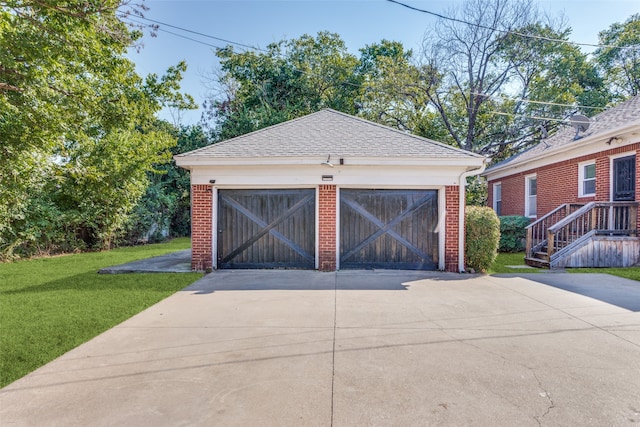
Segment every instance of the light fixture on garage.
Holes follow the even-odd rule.
[[[334,166],[330,161],[330,157],[331,157],[329,153],[327,160],[326,161],[321,163],[321,165],[323,165],[328,166],[333,168]]]
[[[322,175],[322,181],[333,181],[333,175]]]

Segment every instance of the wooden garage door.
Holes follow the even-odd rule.
[[[437,231],[438,217],[437,190],[382,190],[340,189],[340,268],[375,268],[432,270],[438,268],[438,235]]]
[[[220,190],[218,194],[218,268],[315,268],[315,189],[271,189],[269,190]]]

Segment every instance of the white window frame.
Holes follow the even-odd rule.
[[[594,193],[584,193],[584,183],[587,179],[589,180],[593,180],[595,184],[596,176],[592,178],[585,178],[585,168],[588,166],[593,165],[595,169],[596,162],[594,160],[582,162],[578,164],[578,193],[579,197],[588,197],[595,196],[595,185],[594,186]]]
[[[501,209],[500,208],[500,212],[498,212],[498,202],[502,202],[502,189],[501,182],[497,182],[493,184],[493,208],[497,215],[502,215]],[[496,196],[497,193],[496,189],[499,188],[500,197],[499,200]]]
[[[524,202],[525,210],[524,215],[530,218],[537,218],[537,174],[533,174],[525,176],[525,198]],[[531,185],[530,184],[532,179],[536,180],[536,196],[530,196],[530,189]],[[535,197],[535,200],[533,202],[535,209],[536,213],[531,215],[531,209],[532,205],[531,201],[531,197]]]

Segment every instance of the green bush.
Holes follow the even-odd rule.
[[[499,216],[500,224],[500,237],[499,252],[504,253],[510,253],[521,252],[525,250],[526,228],[530,223],[529,217],[521,216]]]
[[[493,209],[487,207],[467,206],[465,213],[466,234],[465,247],[465,259],[467,268],[479,272],[484,272],[489,268],[496,258],[500,237],[500,222]]]

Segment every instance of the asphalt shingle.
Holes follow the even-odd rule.
[[[584,139],[590,137],[597,137],[597,135],[637,122],[640,126],[640,94],[630,99],[600,113],[590,118],[590,124],[588,130],[579,134],[579,139],[574,139],[576,135],[575,127],[568,125],[563,126],[554,134],[528,150],[513,156],[503,161],[492,166],[484,173],[515,163],[525,162],[552,153],[556,150],[573,145],[577,146],[581,144]]]
[[[272,157],[310,157],[331,155],[337,157],[349,156],[360,157],[409,157],[455,159],[469,159],[482,157],[476,154],[452,147],[445,144],[399,131],[385,126],[329,109],[325,109],[315,113],[269,127],[177,156],[182,157],[247,158]]]

